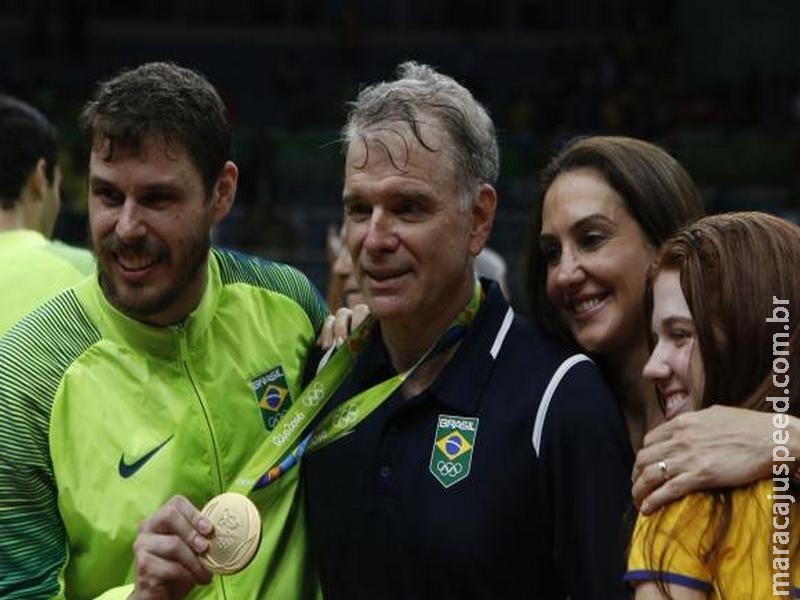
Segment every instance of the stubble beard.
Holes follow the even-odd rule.
[[[113,277],[108,274],[102,255],[109,262],[114,260],[109,247],[119,243],[108,238],[101,243],[101,249],[94,248],[97,259],[100,286],[109,302],[124,314],[138,321],[149,322],[152,317],[164,311],[177,302],[190,285],[199,277],[206,264],[211,246],[210,235],[201,235],[192,238],[183,265],[175,265],[176,273],[173,281],[161,294],[149,299],[140,297],[139,291],[144,292],[147,286],[126,284],[133,290],[132,294],[121,292]],[[163,249],[160,253],[159,260],[170,261],[172,255],[169,250],[160,245]]]

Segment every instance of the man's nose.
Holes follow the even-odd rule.
[[[364,249],[371,252],[392,251],[397,247],[398,239],[396,233],[396,221],[392,215],[387,211],[380,207],[376,207],[372,212],[369,220],[367,232],[364,241]]]
[[[119,213],[115,229],[115,233],[120,240],[124,242],[132,241],[140,238],[146,234],[146,227],[144,221],[142,208],[133,200],[126,199],[123,203]]]

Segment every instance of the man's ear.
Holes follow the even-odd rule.
[[[496,213],[497,199],[497,195],[495,189],[490,185],[485,183],[480,185],[478,193],[471,209],[471,228],[470,235],[469,250],[472,256],[477,256],[486,244],[492,229]]]
[[[49,184],[46,172],[46,160],[39,157],[26,182],[30,195],[38,201],[40,201],[44,198],[49,186]]]
[[[227,161],[220,172],[213,191],[211,201],[212,205],[211,209],[212,223],[215,225],[222,221],[232,208],[237,190],[238,176],[238,168],[233,162]]]

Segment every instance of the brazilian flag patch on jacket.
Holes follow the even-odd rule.
[[[479,419],[474,418],[446,415],[439,415],[436,430],[429,467],[431,473],[446,489],[464,479],[469,475],[475,445]]]
[[[292,405],[292,400],[288,384],[282,367],[279,365],[251,381],[251,387],[259,405],[263,421],[267,430],[272,431],[281,418]]]

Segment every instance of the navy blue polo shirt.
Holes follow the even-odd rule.
[[[513,314],[496,285],[491,284],[478,315],[453,357],[430,387],[416,397],[404,399],[398,390],[347,436],[303,459],[311,544],[327,600],[370,598],[513,598],[610,600],[629,597],[622,581],[624,545],[623,515],[628,507],[633,455],[620,411],[594,363]],[[331,403],[332,407],[393,374],[387,351],[377,330]]]

